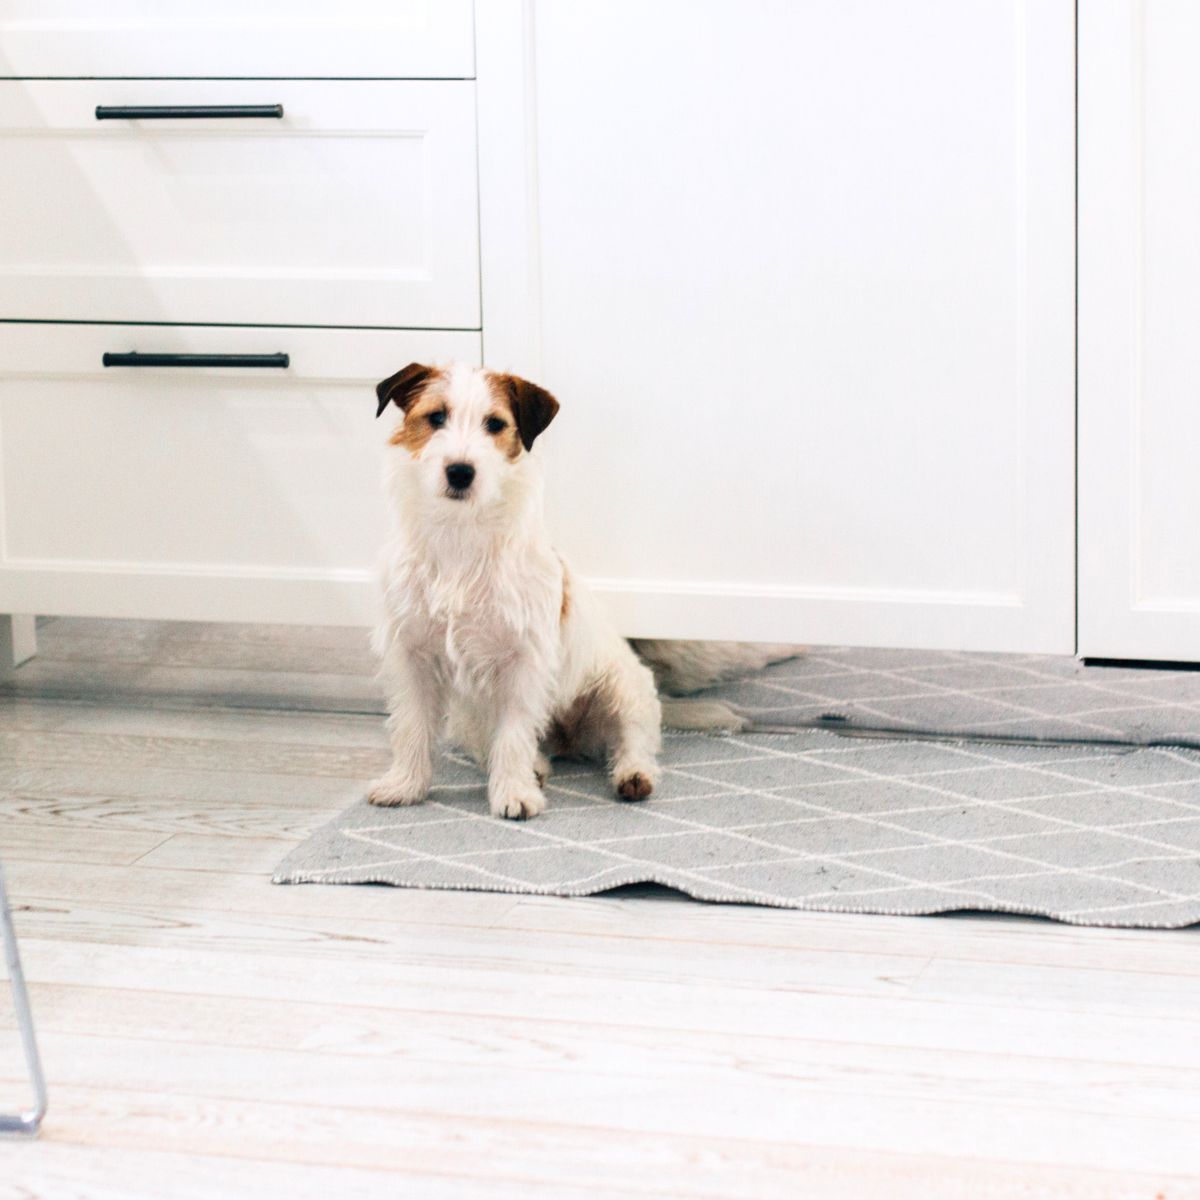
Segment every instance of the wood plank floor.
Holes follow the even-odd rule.
[[[359,631],[59,620],[41,623],[39,655],[0,690],[0,837],[52,1096],[41,1140],[0,1142],[0,1197],[573,1197],[1100,1198],[1175,1200],[1200,1195],[1200,933],[1080,930],[1041,921],[979,917],[897,918],[809,914],[697,903],[647,889],[576,900],[368,888],[271,886],[268,873],[288,849],[353,801],[388,759],[369,658]],[[0,1107],[16,1107],[25,1093],[11,1007],[0,994]]]

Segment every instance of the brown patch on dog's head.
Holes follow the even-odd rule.
[[[390,402],[394,403],[406,413],[413,402],[433,378],[441,374],[440,369],[413,362],[383,381],[376,385],[377,405],[376,417],[380,417]]]
[[[498,400],[493,410],[487,414],[484,424],[485,430],[508,460],[513,461],[522,453],[522,442],[513,411],[506,400]],[[494,385],[491,390],[495,393]]]
[[[396,427],[389,439],[391,445],[406,448],[414,458],[418,455],[436,431],[444,425],[448,415],[446,399],[439,384],[444,381],[444,373],[438,369],[413,363],[377,386],[381,414],[389,403],[395,403],[404,413],[403,422]]]
[[[535,440],[545,429],[553,419],[559,408],[558,402],[548,391],[517,376],[492,372],[490,378],[492,389],[498,401],[506,406],[511,414],[520,443],[526,451],[530,450]],[[518,452],[515,446],[509,457],[515,457]]]

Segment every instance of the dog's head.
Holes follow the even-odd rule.
[[[428,497],[470,505],[487,505],[501,498],[509,474],[520,467],[538,435],[547,427],[559,408],[557,401],[546,390],[515,376],[459,364],[439,368],[413,363],[377,385],[378,417],[393,403],[404,416],[389,440],[392,447],[416,464],[422,490]]]

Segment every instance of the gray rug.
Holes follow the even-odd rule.
[[[822,647],[739,682],[712,689],[702,695],[723,699],[760,726],[814,726],[901,731],[927,730],[993,738],[1056,739],[1200,746],[1200,671],[1085,666],[1071,657]]]
[[[288,856],[275,882],[366,883],[582,896],[632,882],[656,882],[701,899],[833,911],[921,914],[966,909],[1045,915],[1076,924],[1175,928],[1200,920],[1200,754],[1186,750],[855,739],[809,730],[788,735],[668,736],[661,789],[644,805],[613,801],[601,772],[583,764],[560,764],[548,785],[549,810],[533,821],[517,824],[488,817],[482,776],[473,765],[446,755],[429,801],[417,808],[380,810],[360,802]],[[748,707],[784,695],[788,713],[809,710],[793,696],[786,668],[775,668],[769,678],[742,685],[737,697]],[[847,696],[834,690],[849,679],[835,652],[821,687],[821,705]],[[856,712],[900,714],[897,696],[854,701]],[[910,675],[878,661],[867,671],[871,682]],[[991,713],[977,713],[978,722],[996,728]],[[815,662],[795,664],[798,674]]]

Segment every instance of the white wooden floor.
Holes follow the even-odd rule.
[[[268,872],[289,848],[352,801],[387,758],[375,702],[359,633],[62,621],[42,625],[41,653],[0,697],[0,833],[51,1092],[51,1110],[39,1142],[0,1142],[0,1197],[589,1197],[608,1196],[871,1198],[1125,1197],[1154,1200],[1200,1196],[1200,932],[1108,932],[1011,919],[853,917],[714,906],[648,893],[574,900],[348,887],[272,887]],[[15,1106],[24,1096],[11,1007],[0,993],[0,1105]]]

